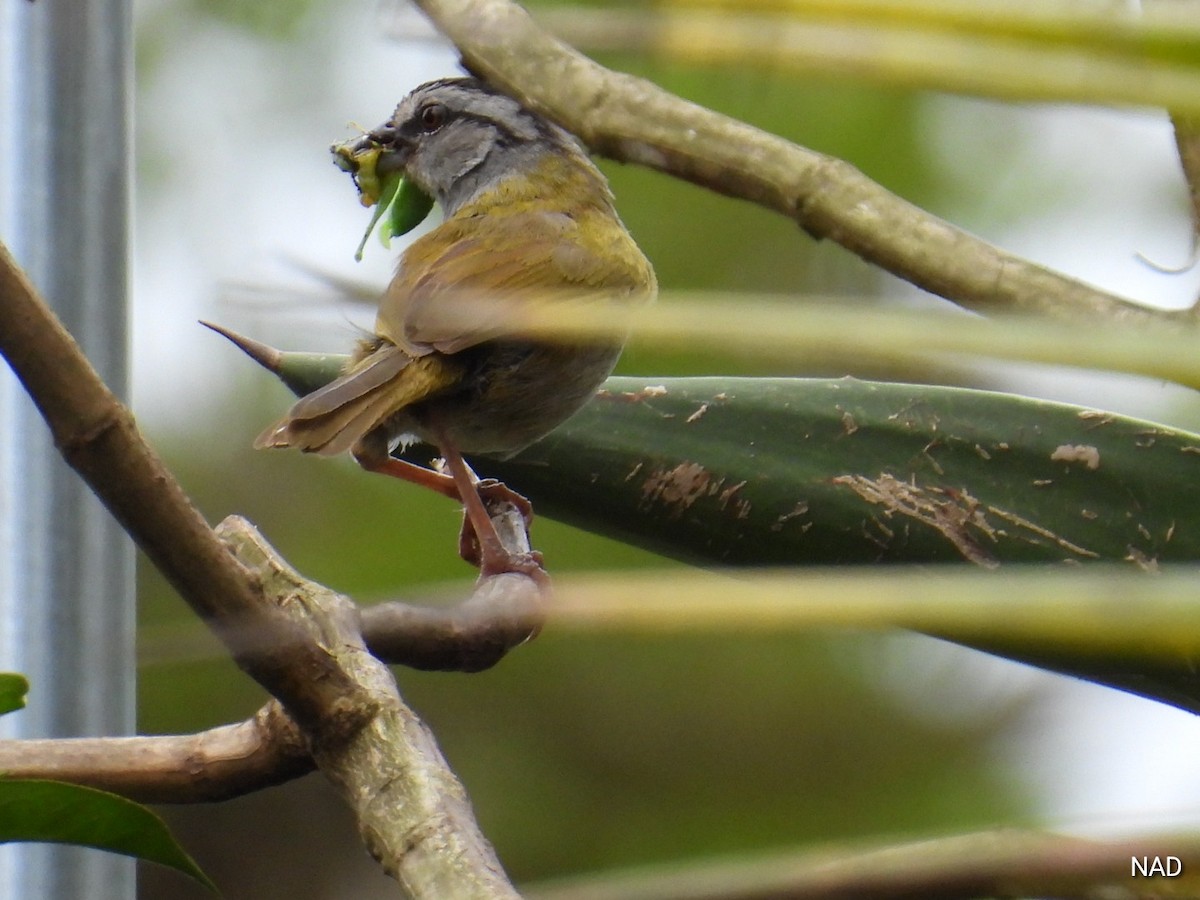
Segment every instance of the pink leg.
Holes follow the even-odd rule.
[[[460,552],[466,560],[474,556],[483,576],[512,572],[544,577],[540,553],[518,554],[511,553],[503,546],[483,500],[481,493],[491,502],[510,502],[521,512],[527,528],[532,509],[527,499],[495,481],[482,485],[461,455],[451,443],[444,442],[441,449],[464,506],[466,517],[463,536],[460,540]],[[466,530],[468,524],[472,530],[477,553]]]
[[[540,554],[511,554],[502,544],[484,504],[509,502],[521,512],[527,527],[532,518],[532,507],[527,499],[493,479],[480,482],[455,447],[448,441],[443,443],[442,450],[450,475],[392,457],[366,442],[354,449],[355,459],[365,470],[398,478],[427,488],[462,503],[466,515],[460,541],[460,554],[464,560],[480,568],[483,575],[513,572],[544,576]]]
[[[372,472],[386,475],[425,487],[452,499],[460,500],[459,488],[453,477],[388,455],[382,456],[364,452],[355,452],[355,460],[365,469]]]

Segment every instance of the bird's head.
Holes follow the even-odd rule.
[[[346,145],[334,148],[343,160],[355,160],[377,150],[373,174],[381,183],[397,172],[440,203],[448,216],[502,180],[534,172],[547,156],[566,157],[593,169],[578,143],[568,132],[472,77],[437,80],[420,86],[403,99],[388,122]]]

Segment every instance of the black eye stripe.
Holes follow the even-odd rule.
[[[425,114],[431,107],[427,106],[418,111],[410,120],[404,123],[400,130],[410,135],[425,133],[430,133],[434,130],[439,130],[457,120],[470,121],[494,127],[500,132],[502,140],[509,143],[517,143],[520,139],[518,133],[504,123],[491,117],[460,110],[452,110],[443,106],[443,119],[436,129],[429,129],[425,122]]]

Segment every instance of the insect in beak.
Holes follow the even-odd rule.
[[[352,176],[364,206],[376,208],[354,257],[360,261],[366,242],[380,220],[384,222],[379,231],[380,239],[385,247],[390,247],[390,239],[412,230],[426,218],[432,207],[433,200],[405,176],[405,166],[412,151],[406,142],[395,148],[396,134],[390,129],[382,129],[331,146],[335,165]]]

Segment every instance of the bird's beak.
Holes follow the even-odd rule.
[[[366,134],[364,138],[380,149],[381,153],[376,163],[377,174],[381,177],[395,173],[403,173],[415,147],[412,141],[402,136],[398,129],[388,123]]]
[[[388,176],[403,172],[412,152],[411,144],[400,137],[391,126],[384,126],[359,137],[335,144],[331,148],[335,165],[352,175],[364,206],[372,206],[379,200],[382,186]]]

